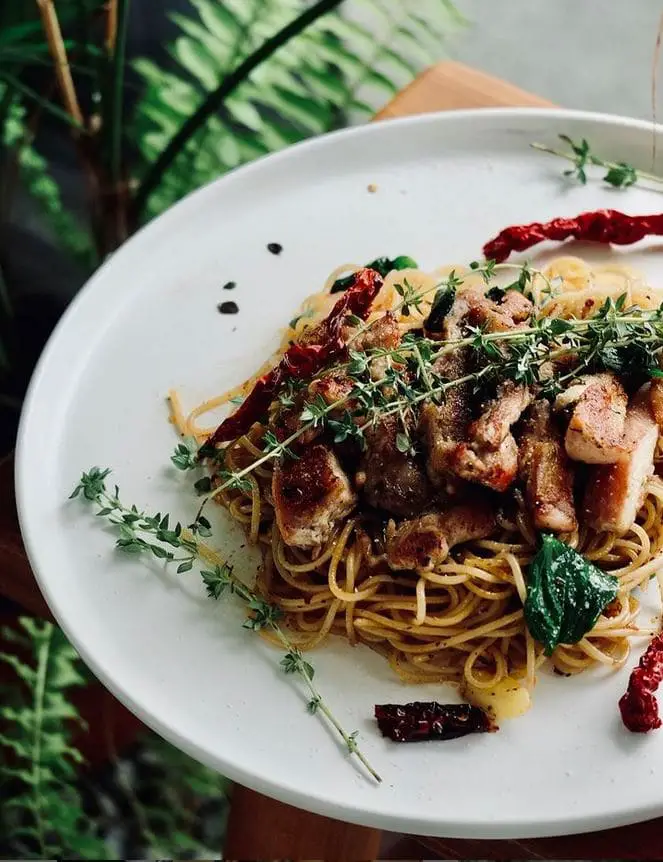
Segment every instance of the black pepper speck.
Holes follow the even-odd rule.
[[[237,285],[235,281],[228,281],[227,283],[223,285],[223,289],[226,290],[230,290],[235,289]]]
[[[275,255],[280,255],[283,249],[282,245],[278,243],[270,243],[266,246],[269,252]]]
[[[238,313],[239,309],[237,304],[233,301],[225,301],[227,302],[220,303],[217,307],[219,312],[223,314],[234,314]]]

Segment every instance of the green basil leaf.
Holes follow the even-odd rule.
[[[524,609],[526,623],[532,636],[544,646],[546,655],[550,655],[558,644],[575,644],[593,627],[602,611],[617,596],[618,584],[617,578],[603,572],[571,548],[549,534],[543,534],[541,547],[530,566],[527,596]]]

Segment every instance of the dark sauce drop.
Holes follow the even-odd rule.
[[[237,304],[233,301],[225,301],[227,302],[220,303],[217,307],[219,312],[223,314],[234,314],[238,313],[239,309]]]
[[[266,246],[269,252],[275,255],[280,255],[283,249],[282,245],[278,243],[270,243]]]
[[[237,285],[235,281],[228,281],[227,283],[223,285],[223,290],[230,290],[235,289]]]

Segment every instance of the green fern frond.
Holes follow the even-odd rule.
[[[0,779],[4,797],[0,815],[0,833],[15,842],[16,852],[36,858],[70,856],[82,858],[104,858],[106,845],[88,828],[79,794],[75,787],[76,769],[83,759],[80,753],[71,743],[71,724],[78,718],[69,698],[69,690],[83,682],[77,654],[59,629],[48,622],[21,618],[22,633],[17,637],[14,630],[3,629],[3,641],[19,646],[19,651],[0,653],[0,659],[16,673],[17,684],[3,691],[0,709]],[[24,642],[30,643],[30,656],[25,655]]]
[[[340,13],[328,13],[257,68],[228,100],[221,114],[213,118],[187,145],[149,202],[149,215],[154,216],[188,192],[239,165],[307,137],[336,129],[355,119],[364,119],[409,81],[425,63],[440,58],[445,37],[462,22],[451,0],[433,0],[413,15],[411,0],[347,0]],[[146,87],[136,113],[136,139],[146,164],[152,162],[191,113],[231,70],[304,9],[306,0],[190,0],[196,14],[171,16],[180,33],[169,49],[177,70],[167,73],[145,59],[134,64]]]
[[[59,186],[51,176],[46,161],[30,143],[30,136],[25,123],[25,109],[19,101],[13,99],[0,132],[0,144],[8,149],[15,151],[21,180],[33,199],[39,206],[52,233],[65,250],[87,267],[91,268],[93,261],[91,239],[64,206]],[[4,93],[3,85],[0,81],[0,100]]]

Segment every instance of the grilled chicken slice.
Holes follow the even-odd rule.
[[[354,339],[350,342],[350,349],[362,352],[378,349],[395,350],[401,343],[402,334],[395,315],[388,311]],[[386,356],[378,356],[371,360],[370,369],[372,379],[378,381],[383,379],[386,371],[390,364],[390,358]]]
[[[518,468],[518,447],[513,437],[509,432],[496,450],[492,450],[486,447],[480,447],[464,442],[458,444],[449,462],[453,473],[457,476],[468,481],[481,484],[498,492],[503,492],[512,484],[516,477]]]
[[[427,464],[429,474],[435,485],[440,485],[453,476],[481,484],[499,491],[505,491],[515,478],[517,471],[517,447],[509,429],[529,403],[529,394],[525,388],[507,384],[496,400],[477,421],[470,425],[470,388],[464,385],[449,389],[441,406],[427,404],[420,413],[419,432],[423,439],[428,457]],[[533,305],[517,291],[507,291],[501,304],[489,299],[479,288],[470,288],[459,293],[450,312],[442,323],[440,337],[451,341],[463,336],[463,324],[482,325],[489,331],[500,331],[514,328],[528,318]],[[469,354],[460,350],[441,357],[434,366],[435,373],[452,380],[464,376],[469,369]]]
[[[462,384],[451,388],[446,392],[444,400],[440,405],[429,403],[422,408],[419,419],[418,432],[423,441],[427,459],[427,468],[430,479],[437,486],[444,484],[453,473],[452,459],[459,443],[465,439],[470,416],[470,389],[466,384]],[[465,375],[468,369],[468,357],[466,351],[461,350],[441,356],[434,364],[434,370],[438,375],[453,381]]]
[[[660,430],[663,431],[663,379],[659,378],[653,378],[651,382],[649,392],[650,402],[654,418],[658,425]]]
[[[537,401],[532,406],[526,419],[520,440],[519,459],[519,475],[524,484],[526,502],[534,524],[537,529],[558,533],[571,532],[578,526],[573,497],[573,474],[571,465],[563,447],[560,432],[552,420],[550,405],[547,401]]]
[[[592,464],[611,464],[623,457],[628,451],[624,443],[624,431],[628,399],[624,388],[615,376],[604,372],[584,379],[585,386],[580,395],[570,420],[565,437],[565,447],[568,455],[574,460]]]
[[[272,491],[277,525],[285,543],[290,546],[305,549],[319,548],[330,539],[339,520],[350,514],[357,502],[356,495],[334,452],[325,445],[317,443],[302,450],[298,459],[290,459],[276,465],[272,482]]]
[[[464,542],[487,537],[494,531],[496,524],[495,512],[489,502],[478,500],[456,506],[446,512],[427,514],[415,519],[404,522],[388,536],[386,549],[388,565],[394,570],[406,570],[420,572],[430,571],[445,560],[451,547]]]
[[[340,372],[331,372],[313,380],[308,387],[307,403],[321,399],[328,406],[338,404],[327,415],[333,419],[338,419],[348,413],[358,410],[359,405],[355,397],[349,397],[355,385],[354,381],[348,376]],[[361,424],[361,417],[357,416],[354,422]],[[305,410],[306,403],[302,406]]]
[[[443,320],[438,332],[426,329],[428,336],[435,339],[451,340],[462,337],[464,324],[481,327],[488,332],[506,331],[523,326],[532,314],[533,305],[523,294],[516,290],[507,290],[501,300],[497,301],[490,299],[481,288],[471,287],[460,290],[450,311]]]
[[[328,414],[331,418],[338,419],[348,411],[356,410],[357,402],[349,397],[354,385],[351,378],[339,372],[331,372],[313,380],[306,389],[301,390],[294,396],[292,406],[279,408],[270,423],[270,428],[281,441],[300,430],[304,422],[302,415],[308,404],[321,399],[326,405],[330,406],[338,401],[342,402]],[[298,446],[307,445],[323,434],[323,425],[319,424],[308,428],[301,433],[298,439]]]
[[[627,411],[624,435],[624,443],[628,454],[615,464],[595,466],[588,480],[584,504],[589,523],[598,530],[625,534],[635,521],[637,513],[643,501],[646,480],[654,471],[654,454],[660,430],[651,411],[649,387],[643,387],[636,395]]]
[[[533,305],[523,294],[516,290],[508,290],[501,301],[493,301],[477,288],[470,288],[461,292],[456,303],[461,311],[463,304],[467,307],[463,317],[467,323],[474,326],[481,326],[486,332],[500,332],[507,331],[523,326],[530,317],[533,310]]]
[[[533,303],[519,291],[514,289],[507,290],[502,300],[498,305],[499,311],[504,315],[509,316],[514,324],[523,324],[529,320],[533,312]]]
[[[510,432],[511,426],[516,423],[522,414],[531,402],[532,396],[527,386],[521,385],[509,381],[499,387],[495,398],[476,421],[471,424],[469,430],[469,437],[472,442],[493,451],[497,451]]]
[[[427,464],[429,475],[436,485],[442,484],[444,480],[453,477],[481,484],[494,490],[504,491],[511,485],[517,475],[517,446],[509,428],[517,420],[529,401],[530,396],[526,388],[508,384],[503,389],[503,398],[496,399],[479,419],[468,426],[470,393],[466,386],[455,387],[449,390],[445,402],[440,406],[429,404],[422,409],[419,422],[419,431],[424,441],[428,457]]]
[[[398,516],[410,517],[421,512],[432,496],[432,488],[424,467],[420,460],[408,453],[400,452],[396,444],[397,436],[401,428],[399,418],[395,415],[384,418],[377,426],[366,431],[367,449],[357,476],[357,484],[363,487],[364,496],[371,506]]]
[[[352,341],[351,347],[358,351],[367,351],[371,349],[380,348],[394,349],[398,347],[401,341],[401,332],[395,315],[391,312],[386,312],[383,316],[377,319]]]

